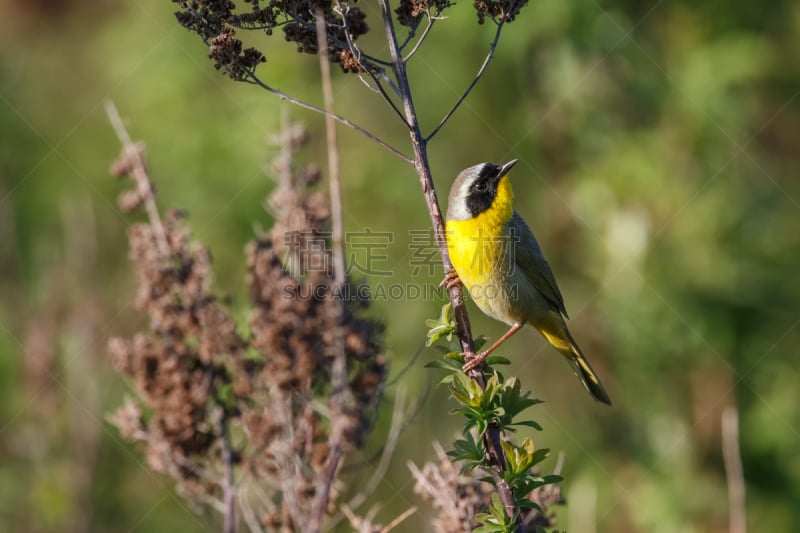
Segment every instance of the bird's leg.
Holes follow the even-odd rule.
[[[486,350],[477,354],[471,354],[465,353],[464,356],[469,359],[463,366],[462,368],[465,373],[483,364],[487,357],[495,350],[513,335],[523,327],[524,323],[516,323],[510,327],[510,329]],[[469,358],[470,354],[473,357]]]
[[[439,283],[439,288],[446,287],[448,290],[457,285],[463,285],[455,269],[451,267],[446,273],[444,278],[440,284]]]

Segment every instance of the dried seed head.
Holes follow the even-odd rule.
[[[244,49],[241,40],[235,37],[237,30],[263,31],[267,35],[272,35],[276,27],[282,27],[285,40],[296,43],[298,52],[315,54],[319,51],[315,24],[317,10],[321,9],[325,20],[326,36],[329,52],[329,61],[341,63],[345,72],[359,72],[347,57],[342,60],[342,52],[349,49],[348,39],[354,41],[369,31],[365,14],[354,2],[346,4],[341,15],[331,3],[314,0],[271,0],[262,8],[260,0],[243,0],[243,4],[250,4],[249,10],[238,9],[234,3],[226,0],[172,0],[182,9],[174,14],[179,24],[196,33],[211,47],[209,57],[215,62],[215,67],[236,80],[244,80],[253,75],[256,67],[265,60],[264,54],[256,48]]]
[[[528,2],[528,0],[474,0],[474,7],[477,13],[479,24],[483,24],[487,17],[496,22],[504,22],[508,23],[513,22],[520,11]]]
[[[215,68],[224,72],[236,80],[244,80],[253,72],[258,64],[267,61],[261,52],[254,48],[243,49],[242,41],[235,38],[236,32],[232,27],[226,25],[219,34],[211,38],[209,56],[215,63]]]
[[[439,17],[443,10],[455,4],[447,0],[401,0],[399,6],[395,10],[398,22],[402,25],[412,27],[416,27],[422,19],[423,15],[427,14],[433,17]]]

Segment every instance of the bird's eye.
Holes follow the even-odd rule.
[[[476,183],[474,187],[475,191],[480,192],[485,192],[488,190],[488,186],[487,182],[484,181],[480,181]]]

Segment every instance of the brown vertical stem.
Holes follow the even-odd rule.
[[[738,412],[735,407],[729,406],[723,410],[721,422],[722,450],[728,485],[729,507],[729,533],[746,533],[747,529],[746,508],[746,490],[739,444],[739,435]]]
[[[322,522],[329,503],[330,491],[343,457],[342,442],[342,427],[341,418],[345,412],[347,397],[347,367],[343,334],[340,325],[345,313],[342,292],[346,281],[343,245],[342,200],[341,195],[339,154],[335,120],[333,116],[334,101],[328,52],[326,24],[322,10],[318,9],[316,15],[316,24],[320,69],[326,120],[326,133],[329,181],[331,201],[334,286],[332,291],[333,305],[336,310],[334,338],[334,359],[331,371],[331,379],[332,383],[330,425],[328,444],[330,451],[323,474],[317,485],[309,522],[305,530],[311,533],[315,533],[321,530]]]
[[[117,109],[112,100],[106,100],[105,105],[106,113],[123,147],[124,152],[130,160],[133,167],[131,174],[136,184],[138,192],[142,199],[154,234],[159,253],[165,258],[170,254],[170,250],[166,235],[155,201],[152,184],[147,172],[146,164],[144,160],[142,144],[134,144],[126,129]]]
[[[233,465],[234,461],[232,448],[230,440],[229,424],[227,415],[223,414],[221,423],[222,435],[222,456],[224,467],[223,498],[224,509],[223,528],[223,533],[236,533],[235,502],[235,491],[233,475]]]
[[[414,165],[419,177],[445,273],[453,268],[447,248],[444,219],[441,212],[433,183],[427,152],[427,141],[421,132],[412,98],[405,63],[400,52],[390,8],[387,0],[379,0],[388,44],[393,66],[414,153]],[[492,472],[500,498],[510,516],[516,517],[517,510],[513,494],[509,486],[500,476],[498,472],[507,469],[506,461],[500,441],[500,429],[492,424],[485,434],[485,444],[491,460],[497,470]],[[469,320],[460,285],[454,285],[449,290],[449,297],[453,307],[457,330],[462,349],[466,353],[475,353]],[[485,381],[480,366],[467,374],[485,389]],[[515,530],[522,533],[522,526],[518,523]]]

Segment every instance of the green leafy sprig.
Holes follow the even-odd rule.
[[[448,456],[454,461],[462,462],[461,472],[465,474],[479,468],[488,475],[481,479],[495,486],[501,481],[510,486],[520,514],[533,509],[545,513],[529,496],[534,489],[546,485],[559,483],[562,479],[559,475],[538,476],[533,468],[548,457],[550,450],[546,448],[536,449],[531,438],[526,436],[519,445],[503,438],[500,442],[505,454],[506,468],[500,470],[488,455],[484,436],[489,428],[494,425],[505,435],[516,432],[521,425],[541,431],[542,427],[534,420],[521,417],[523,411],[542,402],[527,391],[523,392],[520,380],[515,376],[507,377],[493,366],[510,364],[508,359],[498,356],[489,357],[483,366],[486,382],[485,389],[462,372],[464,359],[455,340],[455,323],[450,302],[442,307],[440,317],[425,321],[428,328],[427,343],[443,353],[442,358],[431,361],[425,367],[443,369],[449,373],[439,382],[448,386],[451,395],[459,405],[449,412],[463,417],[462,438],[456,439]],[[510,516],[497,493],[493,493],[487,509],[474,517],[480,526],[476,531],[482,533],[516,532],[519,516]],[[475,339],[476,351],[487,341],[483,336]],[[448,346],[442,346],[444,339]]]

